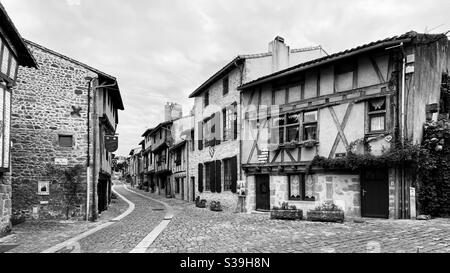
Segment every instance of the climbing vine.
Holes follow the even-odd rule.
[[[403,144],[395,142],[390,149],[377,156],[370,153],[370,147],[364,139],[360,139],[355,141],[350,144],[345,157],[339,158],[328,158],[317,156],[313,159],[306,169],[310,174],[315,166],[324,169],[346,169],[356,171],[361,171],[365,169],[371,169],[391,167],[403,167],[415,170],[415,177],[414,186],[417,187],[417,193],[420,213],[436,216],[450,216],[450,123],[446,120],[441,120],[437,122],[426,122],[424,126],[423,142],[419,144],[414,144],[408,141]],[[366,152],[362,153],[356,152],[358,147],[363,145]]]

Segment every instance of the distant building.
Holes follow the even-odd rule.
[[[17,71],[19,66],[24,66],[33,68],[37,67],[36,62],[8,15],[2,4],[0,2],[0,237],[11,229],[12,201],[11,171],[10,156],[10,149],[11,103],[11,99],[15,94],[12,88],[17,82]],[[11,106],[15,106],[13,101]]]
[[[111,195],[111,163],[115,145],[110,145],[108,136],[114,136],[117,128],[119,111],[124,109],[121,96],[116,78],[80,62],[27,40],[27,45],[37,61],[39,68],[27,68],[19,69],[17,84],[14,88],[13,106],[12,139],[14,145],[12,149],[12,164],[15,171],[12,178],[13,190],[13,210],[18,211],[24,210],[42,218],[57,218],[65,216],[66,196],[63,181],[54,181],[46,169],[48,165],[64,169],[79,165],[83,166],[82,180],[76,190],[79,201],[70,213],[71,217],[96,219],[99,213],[107,209]]]
[[[169,121],[178,119],[182,117],[182,107],[180,104],[176,103],[167,102],[164,109],[165,113],[165,117],[164,121]]]

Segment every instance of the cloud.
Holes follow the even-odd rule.
[[[192,108],[193,101],[187,98],[189,94],[238,54],[267,52],[268,42],[278,35],[282,36],[291,47],[301,47],[320,44],[330,53],[357,46],[369,42],[414,30],[421,32],[443,24],[435,31],[444,32],[450,29],[450,24],[446,10],[450,10],[450,0],[425,1],[351,0],[332,1],[314,0],[297,1],[293,0],[190,0],[151,0],[93,0],[89,1],[73,0],[2,0],[4,5],[23,36],[33,41],[76,59],[117,77],[126,110],[120,113],[118,132],[120,136],[119,154],[126,154],[139,143],[144,130],[162,121],[165,101],[181,102],[185,114]]]

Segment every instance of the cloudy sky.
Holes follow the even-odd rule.
[[[450,30],[450,0],[413,1],[375,0],[364,1],[274,0],[80,0],[1,0],[13,21],[23,37],[97,68],[118,78],[126,111],[120,113],[119,135],[120,143],[118,154],[127,155],[132,147],[137,147],[144,129],[157,125],[163,118],[163,106],[168,100],[182,104],[184,113],[188,113],[194,103],[187,97],[191,92],[238,54],[267,52],[268,42],[278,35],[282,36],[292,48],[321,45],[329,54],[365,43],[414,30],[420,32],[441,33]]]

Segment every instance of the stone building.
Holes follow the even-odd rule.
[[[139,186],[140,179],[139,172],[141,162],[142,148],[143,147],[139,147],[131,150],[129,154],[130,158],[129,169],[129,174],[131,178],[131,186]]]
[[[11,222],[12,209],[11,192],[12,194],[11,180],[10,148],[11,102],[11,98],[15,96],[12,87],[16,84],[17,76],[17,71],[19,66],[33,67],[37,66],[36,62],[8,15],[2,4],[0,2],[0,237],[11,229]]]
[[[224,209],[234,209],[238,201],[236,190],[237,181],[243,178],[240,166],[241,159],[240,154],[240,141],[241,115],[238,107],[241,101],[240,94],[237,89],[241,85],[260,77],[303,62],[323,56],[324,52],[320,46],[308,48],[292,49],[284,43],[284,38],[276,37],[269,45],[269,51],[261,54],[239,55],[211,77],[193,92],[189,97],[194,98],[195,150],[190,155],[189,171],[191,178],[191,186],[196,188],[196,196],[209,201],[220,201]]]
[[[427,117],[436,119],[439,107],[442,75],[449,72],[450,64],[449,42],[446,35],[430,35],[411,32],[402,35],[378,41],[297,65],[247,83],[240,87],[242,98],[243,124],[241,158],[247,186],[246,206],[248,211],[267,210],[286,202],[305,211],[325,202],[332,202],[344,209],[347,216],[361,217],[404,218],[414,216],[410,208],[415,206],[409,202],[413,170],[393,166],[377,169],[367,169],[357,172],[341,168],[307,167],[316,156],[327,158],[346,158],[350,150],[354,153],[380,155],[386,152],[397,143],[413,142],[420,143],[422,139],[423,125]]]
[[[28,47],[36,59],[40,68],[19,68],[17,85],[14,89],[12,116],[12,165],[14,172],[12,177],[13,193],[13,210],[31,212],[33,217],[52,218],[64,217],[71,198],[77,200],[70,210],[70,217],[96,219],[101,212],[106,209],[110,201],[111,189],[111,154],[118,148],[115,134],[118,122],[118,111],[124,109],[116,78],[87,65],[27,40]],[[62,170],[69,170],[78,165],[82,169],[77,174],[81,179],[75,184],[64,183],[64,179],[56,179],[49,171],[49,166]],[[77,188],[68,190],[69,185]]]

